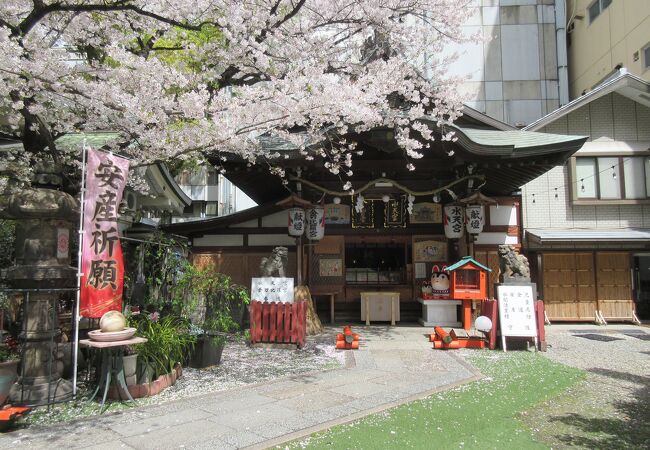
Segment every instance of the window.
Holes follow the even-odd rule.
[[[644,48],[643,53],[644,56],[643,60],[644,68],[646,69],[650,69],[650,44]]]
[[[589,13],[590,23],[594,21],[612,2],[612,0],[597,0],[591,4],[588,8]]]
[[[644,156],[627,156],[623,157],[577,157],[575,161],[575,170],[576,200],[634,200],[650,198],[650,157]]]
[[[208,216],[216,216],[218,213],[218,202],[214,201],[209,201],[211,202],[206,202],[205,207],[205,215]]]

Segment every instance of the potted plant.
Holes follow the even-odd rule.
[[[5,339],[5,343],[0,348],[0,405],[4,404],[8,397],[10,389],[17,377],[19,360],[19,355],[18,344],[16,340],[10,336]]]
[[[198,326],[191,324],[189,331],[196,339],[194,346],[189,359],[189,367],[198,368],[204,368],[216,365],[220,363],[226,339],[224,335],[209,332]]]
[[[216,271],[214,267],[209,265],[203,268],[198,268],[188,264],[178,281],[174,291],[174,305],[191,323],[190,331],[196,338],[196,343],[190,361],[190,367],[201,368],[215,365],[220,363],[222,353],[228,334],[241,330],[241,312],[250,301],[246,288],[233,282],[229,276]]]
[[[195,338],[188,333],[189,324],[187,320],[173,315],[166,316],[161,318],[158,313],[142,314],[133,322],[137,325],[137,335],[146,338],[147,342],[135,346],[134,348],[138,355],[138,372],[141,376],[141,382],[148,382],[172,371],[177,363],[184,361],[194,345]],[[149,374],[142,377],[142,374]]]

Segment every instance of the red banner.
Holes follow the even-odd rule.
[[[108,311],[114,310],[121,311],[124,279],[124,267],[122,250],[120,244],[117,220],[119,208],[127,178],[129,162],[125,159],[111,154],[88,149],[86,173],[86,189],[84,205],[84,226],[81,271],[80,316],[98,318]]]

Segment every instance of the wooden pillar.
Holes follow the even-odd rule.
[[[301,237],[299,236],[295,238],[296,246],[296,268],[297,274],[296,272],[297,285],[299,286],[303,285],[302,272],[302,250]]]
[[[464,330],[469,331],[471,327],[472,312],[472,300],[462,300],[462,321]]]

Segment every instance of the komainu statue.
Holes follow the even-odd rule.
[[[516,253],[514,246],[510,245],[499,245],[498,250],[500,271],[499,274],[499,281],[503,283],[509,281],[530,281],[530,270],[528,261],[526,257]]]
[[[260,264],[260,277],[271,277],[275,276],[280,277],[285,277],[285,267],[288,263],[288,248],[279,246],[274,248],[270,257],[263,257]]]

